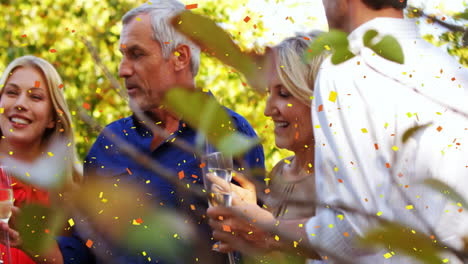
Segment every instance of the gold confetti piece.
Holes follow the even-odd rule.
[[[278,235],[275,235],[275,240],[277,241],[281,240],[280,239]]]
[[[308,167],[311,168],[313,167],[312,163],[308,163]]]
[[[181,55],[180,52],[176,51],[174,53],[175,56],[179,57]]]
[[[365,128],[363,128],[361,129],[362,133],[368,133],[368,130]]]
[[[336,218],[338,218],[342,221],[344,219],[344,215],[340,214],[336,216],[338,217]]]
[[[0,108],[0,114],[3,114],[4,112],[4,108]]]
[[[174,238],[177,238],[178,236],[177,232],[176,234],[173,235]]]
[[[253,234],[253,231],[249,231],[248,234],[249,235]]]
[[[13,151],[9,151],[9,155],[13,155]]]
[[[407,205],[406,208],[408,210],[410,210],[414,209],[413,205]]]
[[[383,214],[380,210],[378,213],[377,211],[377,214],[375,215],[380,216]]]
[[[287,104],[288,107],[292,107],[293,105],[290,103]]]
[[[442,259],[443,263],[448,263],[449,261],[449,259],[443,259],[443,261]]]
[[[97,95],[98,94],[101,92],[101,88],[97,88],[96,91]]]
[[[137,22],[138,21],[141,21],[141,18],[140,17],[136,17]]]
[[[322,126],[318,125],[315,125],[315,128],[320,128]]]
[[[75,224],[73,219],[71,217],[68,221],[68,222],[71,228],[72,226],[73,228],[74,224]]]
[[[412,233],[415,234],[416,234],[416,231],[415,230],[411,230]]]
[[[335,172],[338,172],[339,171],[338,167],[335,166],[334,169]]]
[[[336,102],[337,94],[335,91],[331,91],[329,97],[329,101],[334,102]]]
[[[295,249],[298,245],[298,242],[297,241],[293,241],[293,245]]]
[[[142,253],[143,256],[146,256],[147,254],[144,250]]]
[[[394,146],[393,145],[392,150],[397,151],[400,149],[396,146]]]
[[[333,224],[329,224],[328,226],[329,228],[333,228],[335,226]]]
[[[328,45],[324,45],[324,48],[329,51],[331,50],[329,46]]]
[[[55,155],[51,152],[48,152],[48,154],[51,158],[52,157]]]
[[[393,255],[391,253],[387,253],[383,255],[385,259],[386,258],[387,259],[392,257]]]
[[[286,159],[283,161],[287,164],[291,164],[291,161],[287,159]]]

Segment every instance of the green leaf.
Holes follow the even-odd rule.
[[[459,18],[463,19],[468,20],[468,8],[467,8],[464,10],[465,11],[454,16],[457,18]]]
[[[379,33],[375,30],[370,30],[366,32],[363,37],[363,42],[366,47],[370,47],[371,46],[371,42],[373,38],[375,38],[378,34]]]
[[[172,19],[172,25],[179,31],[185,35],[199,46],[201,50],[217,58],[224,63],[235,68],[239,71],[244,74],[250,84],[255,89],[260,92],[264,92],[267,85],[267,79],[265,75],[268,71],[268,66],[271,65],[269,56],[264,56],[254,53],[242,52],[238,45],[234,43],[229,34],[220,27],[212,20],[206,17],[188,11],[184,11]]]
[[[370,30],[365,33],[363,37],[363,41],[364,45],[372,50],[377,54],[386,59],[397,63],[404,64],[404,56],[403,51],[400,45],[394,36],[386,35],[376,44],[372,46],[372,41],[379,33],[375,30]]]
[[[350,59],[355,56],[349,49],[349,42],[347,38],[347,34],[345,32],[337,30],[331,30],[330,32],[321,34],[309,47],[308,51],[304,55],[304,60],[309,61],[318,56],[324,52],[330,50],[333,52],[332,59],[332,63],[338,64]]]
[[[466,200],[455,190],[451,187],[445,183],[437,179],[432,178],[430,179],[425,179],[423,183],[428,186],[435,190],[440,192],[449,199],[455,202],[460,204],[466,209],[468,209],[468,204]]]
[[[148,213],[141,217],[142,224],[137,225],[133,224],[128,226],[124,233],[122,243],[123,246],[139,254],[145,250],[149,255],[161,257],[169,262],[175,258],[180,258],[181,254],[188,253],[180,251],[183,248],[193,248],[192,242],[197,240],[194,236],[194,232],[188,224],[174,212],[160,208],[149,210]]]
[[[424,234],[420,232],[396,223],[386,223],[366,233],[364,237],[358,239],[358,241],[362,246],[383,248],[390,249],[387,251],[397,254],[403,254],[428,264],[437,264],[442,263],[442,259],[438,255],[444,250],[440,247],[432,240]],[[391,258],[393,254],[389,253]],[[385,259],[383,255],[381,259]]]
[[[422,129],[424,129],[431,125],[431,123],[429,123],[427,124],[421,125],[417,125],[405,131],[402,138],[402,142],[405,143],[406,143],[408,139],[412,137],[415,133]]]
[[[50,247],[55,240],[56,236],[65,223],[64,219],[64,215],[62,211],[36,204],[27,204],[21,208],[21,214],[17,219],[17,223],[16,227],[23,241],[23,246],[27,251],[31,251],[37,253],[45,253]]]
[[[207,140],[217,148],[226,153],[235,156],[241,155],[253,146],[258,143],[256,140],[245,136],[239,133],[235,132],[236,129],[233,122],[228,114],[226,109],[219,104],[213,96],[199,90],[190,90],[182,88],[172,88],[166,94],[164,100],[164,104],[168,106],[171,110],[178,114],[193,128],[197,129],[206,136]]]
[[[237,156],[241,153],[244,153],[259,143],[258,139],[253,138],[249,138],[237,132],[232,133],[225,136],[220,140],[218,147],[219,150],[224,153],[231,156]]]

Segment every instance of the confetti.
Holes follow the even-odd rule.
[[[337,94],[335,91],[331,91],[329,97],[329,101],[334,102],[336,102]]]
[[[41,87],[40,86],[40,82],[39,81],[35,81],[34,87],[37,88]]]
[[[281,240],[280,239],[278,235],[275,235],[275,240],[277,241]]]
[[[85,102],[83,104],[83,108],[87,109],[85,110],[90,110],[91,106],[89,103]]]
[[[368,133],[368,130],[365,128],[363,128],[361,129],[362,133]]]
[[[247,16],[242,20],[246,23],[247,23],[252,19],[248,16]]]
[[[132,173],[130,169],[128,168],[126,168],[126,172],[127,171],[129,175],[132,175]]]
[[[93,241],[89,239],[88,239],[86,243],[86,246],[89,248],[91,248],[93,244]]]
[[[48,154],[51,158],[52,157],[55,155],[51,152],[48,152]]]
[[[4,107],[0,108],[0,114],[3,114],[4,112],[4,108],[2,108]]]
[[[227,232],[231,232],[231,229],[229,225],[224,225],[222,226],[223,230],[223,231]]]
[[[438,128],[437,128],[438,133],[439,132],[443,129],[440,125]]]
[[[318,106],[318,112],[324,111],[323,110],[323,104],[322,104]]]
[[[62,84],[61,83],[58,87],[60,88],[58,89],[61,89],[65,86]]]
[[[390,168],[390,166],[391,168],[390,163],[386,163],[386,168]]]
[[[72,226],[73,228],[74,224],[75,224],[73,219],[71,217],[68,221],[68,222],[71,228]]]
[[[345,237],[349,237],[349,233],[348,232],[344,232],[343,234]]]
[[[178,174],[179,180],[183,179],[184,177],[184,171],[180,171]]]
[[[58,51],[55,49],[50,49],[49,51],[52,53],[56,53]]]
[[[198,4],[196,3],[194,4],[192,4],[186,5],[186,10],[194,9],[198,8]]]
[[[408,210],[410,210],[414,209],[413,205],[407,205],[406,208]]]
[[[387,253],[383,255],[385,259],[386,258],[387,259],[392,257],[393,255],[391,253]]]
[[[377,151],[379,148],[378,144],[376,143],[375,142],[374,146]]]

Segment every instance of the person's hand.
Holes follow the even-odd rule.
[[[5,244],[6,242],[6,238],[5,234],[9,234],[9,238],[10,246],[13,247],[17,247],[21,246],[22,242],[22,240],[20,234],[14,228],[14,226],[11,227],[6,223],[0,221],[0,243]],[[20,209],[17,207],[13,206],[12,209],[12,215],[10,221],[10,222],[14,222],[14,218],[20,213]]]
[[[215,191],[222,192],[222,191],[227,192],[231,189],[232,197],[232,205],[253,204],[257,204],[257,199],[256,194],[255,185],[250,181],[241,173],[236,171],[237,172],[233,172],[233,177],[240,185],[240,186],[230,183],[226,182],[225,180],[220,177],[215,176],[213,173],[208,173],[207,176],[209,180],[213,183],[211,191]]]
[[[240,184],[240,186],[231,183],[232,197],[232,205],[251,204],[257,204],[257,198],[256,193],[255,184],[248,179],[241,173],[236,171],[237,172],[233,172],[233,178],[236,182]]]
[[[277,245],[274,236],[258,227],[257,224],[264,226],[271,227],[275,224],[276,220],[271,213],[261,208],[255,204],[245,204],[240,206],[234,206],[229,208],[216,206],[217,207],[210,207],[207,212],[209,219],[209,223],[213,231],[213,238],[221,242],[217,250],[224,253],[236,250],[249,255],[256,255],[275,250]]]

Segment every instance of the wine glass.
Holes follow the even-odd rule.
[[[203,168],[203,176],[205,188],[208,193],[208,201],[211,206],[219,206],[217,205],[230,206],[231,204],[231,197],[230,182],[232,178],[233,162],[231,157],[227,156],[220,152],[214,152],[208,154],[203,157],[203,161],[205,165]]]
[[[232,157],[219,152],[213,152],[205,155],[202,159],[204,165],[202,169],[203,171],[203,177],[205,189],[208,193],[208,201],[210,206],[216,206],[220,205],[227,206],[231,206],[232,199],[230,183],[234,169]],[[228,256],[230,264],[235,264],[234,254],[229,251]]]
[[[10,218],[12,213],[13,201],[13,192],[11,184],[11,180],[10,176],[4,166],[0,166],[0,221],[8,224]],[[10,249],[9,236],[8,232],[5,232],[5,255],[2,251],[2,260],[0,260],[0,264],[4,262],[4,257],[6,257],[8,261],[7,263],[12,263],[11,260]]]

